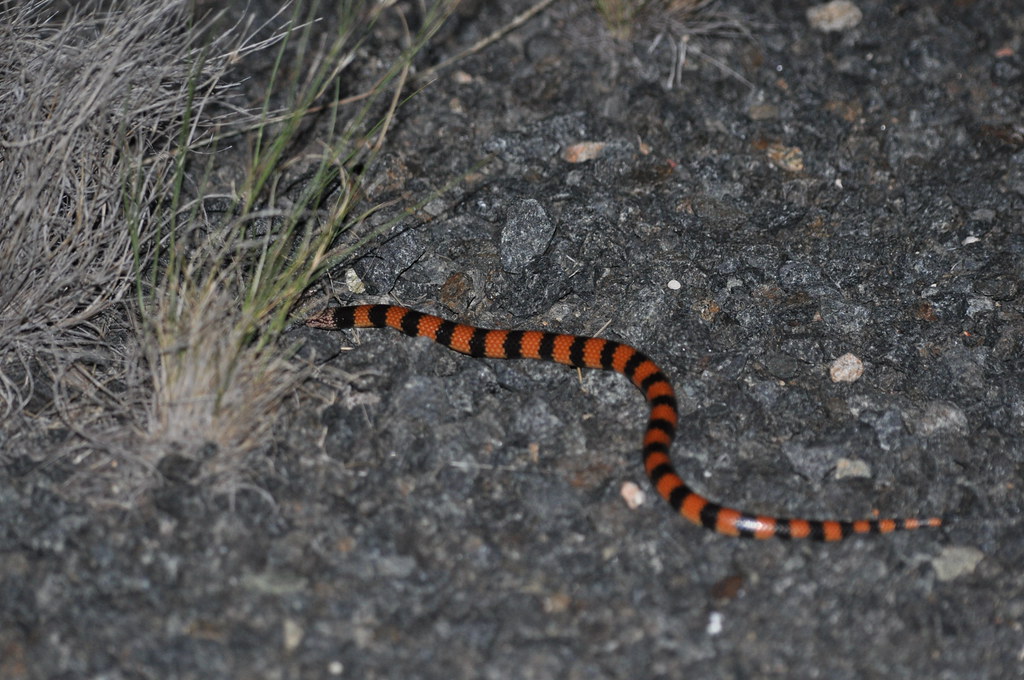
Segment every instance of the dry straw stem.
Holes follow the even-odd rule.
[[[147,205],[163,192],[175,165],[171,157],[172,137],[188,85],[197,79],[184,3],[150,0],[125,4],[118,11],[102,12],[89,2],[57,20],[49,2],[4,3],[0,17],[0,147],[0,271],[0,414],[12,415],[31,397],[36,362],[67,366],[84,354],[101,350],[97,317],[126,296],[133,286],[134,257],[152,248],[157,226],[142,215],[135,215],[135,233],[126,228],[125,179],[136,176],[136,204]]]

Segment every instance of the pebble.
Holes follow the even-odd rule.
[[[802,149],[795,146],[788,146],[777,143],[771,143],[766,148],[766,153],[769,161],[775,166],[785,171],[795,173],[802,172],[805,168]]]
[[[849,0],[832,0],[834,1],[808,8],[806,14],[808,22],[812,28],[824,32],[840,32],[854,28],[861,22],[863,15],[858,6]]]
[[[985,555],[978,549],[965,546],[947,546],[942,549],[941,553],[932,560],[932,565],[935,570],[938,580],[945,582],[953,580],[962,575],[972,573]]]
[[[285,651],[289,653],[293,652],[302,642],[305,633],[301,625],[295,620],[290,618],[286,618],[283,623],[283,633],[282,635]]]
[[[629,509],[634,510],[645,502],[645,494],[639,486],[633,482],[628,481],[623,483],[620,490],[620,494]]]
[[[712,636],[720,635],[724,628],[724,617],[721,612],[713,611],[708,616],[708,622],[706,628],[707,635]]]
[[[871,468],[864,460],[856,459],[841,458],[837,460],[835,474],[835,479],[839,480],[849,478],[871,478]]]
[[[345,271],[345,284],[348,291],[357,294],[363,294],[366,290],[365,284],[354,269],[350,268]]]
[[[833,382],[853,382],[859,379],[864,373],[864,366],[862,361],[858,357],[851,353],[847,353],[835,359],[830,368],[830,377]]]
[[[580,163],[598,158],[604,150],[606,143],[602,142],[582,142],[570,146],[565,149],[562,154],[562,159],[570,163]]]

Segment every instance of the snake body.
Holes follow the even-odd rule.
[[[606,339],[533,330],[488,329],[457,323],[400,306],[376,304],[355,306],[332,307],[307,320],[306,326],[320,329],[377,328],[391,327],[413,337],[426,337],[452,350],[475,357],[546,360],[575,367],[612,370],[624,375],[643,393],[651,409],[642,447],[643,465],[651,484],[674,511],[693,523],[727,536],[763,539],[770,538],[839,541],[856,534],[878,534],[942,526],[941,518],[901,518],[848,521],[787,518],[752,514],[717,504],[693,490],[677,473],[671,463],[669,453],[678,422],[678,410],[673,388],[665,374],[650,358],[630,345]]]

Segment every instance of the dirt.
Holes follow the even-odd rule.
[[[391,331],[293,331],[334,400],[300,396],[280,422],[252,486],[219,496],[193,483],[189,464],[167,454],[163,484],[125,510],[84,503],[63,493],[65,466],[5,465],[0,491],[0,676],[6,678],[812,678],[1015,678],[1024,673],[1024,524],[1019,519],[1024,459],[1024,9],[1011,0],[904,3],[858,0],[859,24],[829,33],[810,26],[805,3],[721,2],[747,34],[680,36],[651,19],[628,39],[613,39],[590,3],[563,0],[489,47],[448,67],[400,108],[382,157],[368,173],[370,199],[399,201],[375,219],[385,220],[418,201],[427,203],[332,276],[322,289],[345,302],[396,302],[476,325],[603,335],[633,344],[656,360],[676,386],[683,420],[673,454],[681,473],[710,498],[751,511],[818,518],[956,515],[945,528],[822,544],[734,540],[685,523],[650,490],[638,461],[646,405],[622,376],[539,363],[472,359]],[[420,59],[420,71],[474,44],[531,3],[467,3]],[[833,381],[833,362],[849,353],[863,364],[860,377]],[[619,495],[624,482],[639,483],[647,501],[632,510]],[[350,267],[366,289],[355,295],[343,285]],[[377,40],[399,40],[396,23],[384,21]]]

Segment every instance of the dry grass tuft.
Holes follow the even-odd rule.
[[[338,4],[334,35],[315,35],[317,3],[296,2],[274,30],[237,26],[213,44],[199,45],[202,28],[191,25],[187,0],[125,1],[83,5],[60,19],[43,0],[0,12],[0,43],[7,61],[0,73],[0,200],[7,205],[0,240],[0,413],[61,423],[76,435],[64,449],[85,473],[111,473],[123,492],[133,493],[169,451],[202,461],[201,476],[229,486],[240,483],[247,455],[263,445],[283,399],[307,376],[281,338],[303,293],[323,273],[351,252],[338,244],[340,235],[360,225],[370,208],[357,210],[360,174],[379,152],[413,57],[445,18],[451,3],[439,2],[402,52],[367,92],[343,97],[342,77],[356,59],[359,41],[388,6],[367,0]],[[226,79],[230,68],[256,51],[275,49],[265,102],[251,110],[237,104],[238,92]],[[217,165],[228,151],[240,169],[226,173]],[[35,392],[42,407],[25,411]]]
[[[644,24],[651,24],[666,28],[679,28],[689,23],[696,23],[699,19],[700,13],[706,11],[715,0],[595,0],[597,10],[604,20],[609,30],[616,38],[625,40],[632,38],[635,32]]]
[[[0,12],[0,43],[5,64],[0,69],[0,192],[5,207],[0,228],[0,413],[8,416],[25,406],[33,393],[33,362],[67,366],[99,349],[102,331],[93,325],[99,315],[123,299],[132,288],[135,253],[153,247],[154,225],[140,220],[135,249],[126,222],[124,179],[138,168],[145,168],[139,199],[148,203],[158,194],[173,165],[168,134],[180,115],[184,91],[190,79],[189,42],[182,4],[147,1],[132,4],[122,12],[106,14],[85,7],[58,23],[51,20],[47,2],[34,2]]]
[[[270,80],[275,91],[288,97],[283,109],[272,111],[267,103],[257,120],[245,130],[223,130],[220,136],[242,134],[250,153],[237,191],[226,194],[226,208],[216,218],[204,211],[204,200],[189,203],[176,194],[170,200],[168,243],[163,244],[144,273],[145,287],[140,290],[149,365],[153,373],[154,395],[147,429],[152,441],[176,443],[185,456],[199,457],[212,449],[219,453],[204,464],[202,474],[219,487],[237,485],[247,454],[265,445],[281,401],[309,376],[307,370],[291,362],[291,350],[281,344],[292,313],[308,286],[351,251],[337,245],[342,234],[358,227],[365,216],[355,213],[361,168],[371,165],[383,139],[413,56],[437,27],[445,12],[435,11],[420,34],[410,38],[406,50],[342,118],[333,102],[342,101],[339,77],[354,60],[357,39],[380,8],[366,1],[342,9],[333,38],[314,51],[309,33],[312,23],[295,13],[283,36]],[[282,64],[295,62],[292,45],[307,56],[308,69],[283,68]],[[296,188],[288,189],[282,179],[289,168],[303,169]],[[310,143],[310,121],[315,118],[315,142]],[[199,199],[211,195],[211,187],[201,186]],[[199,153],[194,158],[197,168],[205,161]],[[384,108],[382,121],[371,114]]]
[[[626,41],[648,36],[653,40],[647,52],[653,52],[660,43],[666,44],[671,54],[670,72],[665,83],[666,88],[671,89],[681,80],[684,68],[690,57],[708,62],[724,73],[751,87],[750,83],[739,73],[701,47],[699,38],[751,38],[751,25],[748,17],[720,10],[718,0],[595,0],[596,8],[609,32],[615,39]]]

